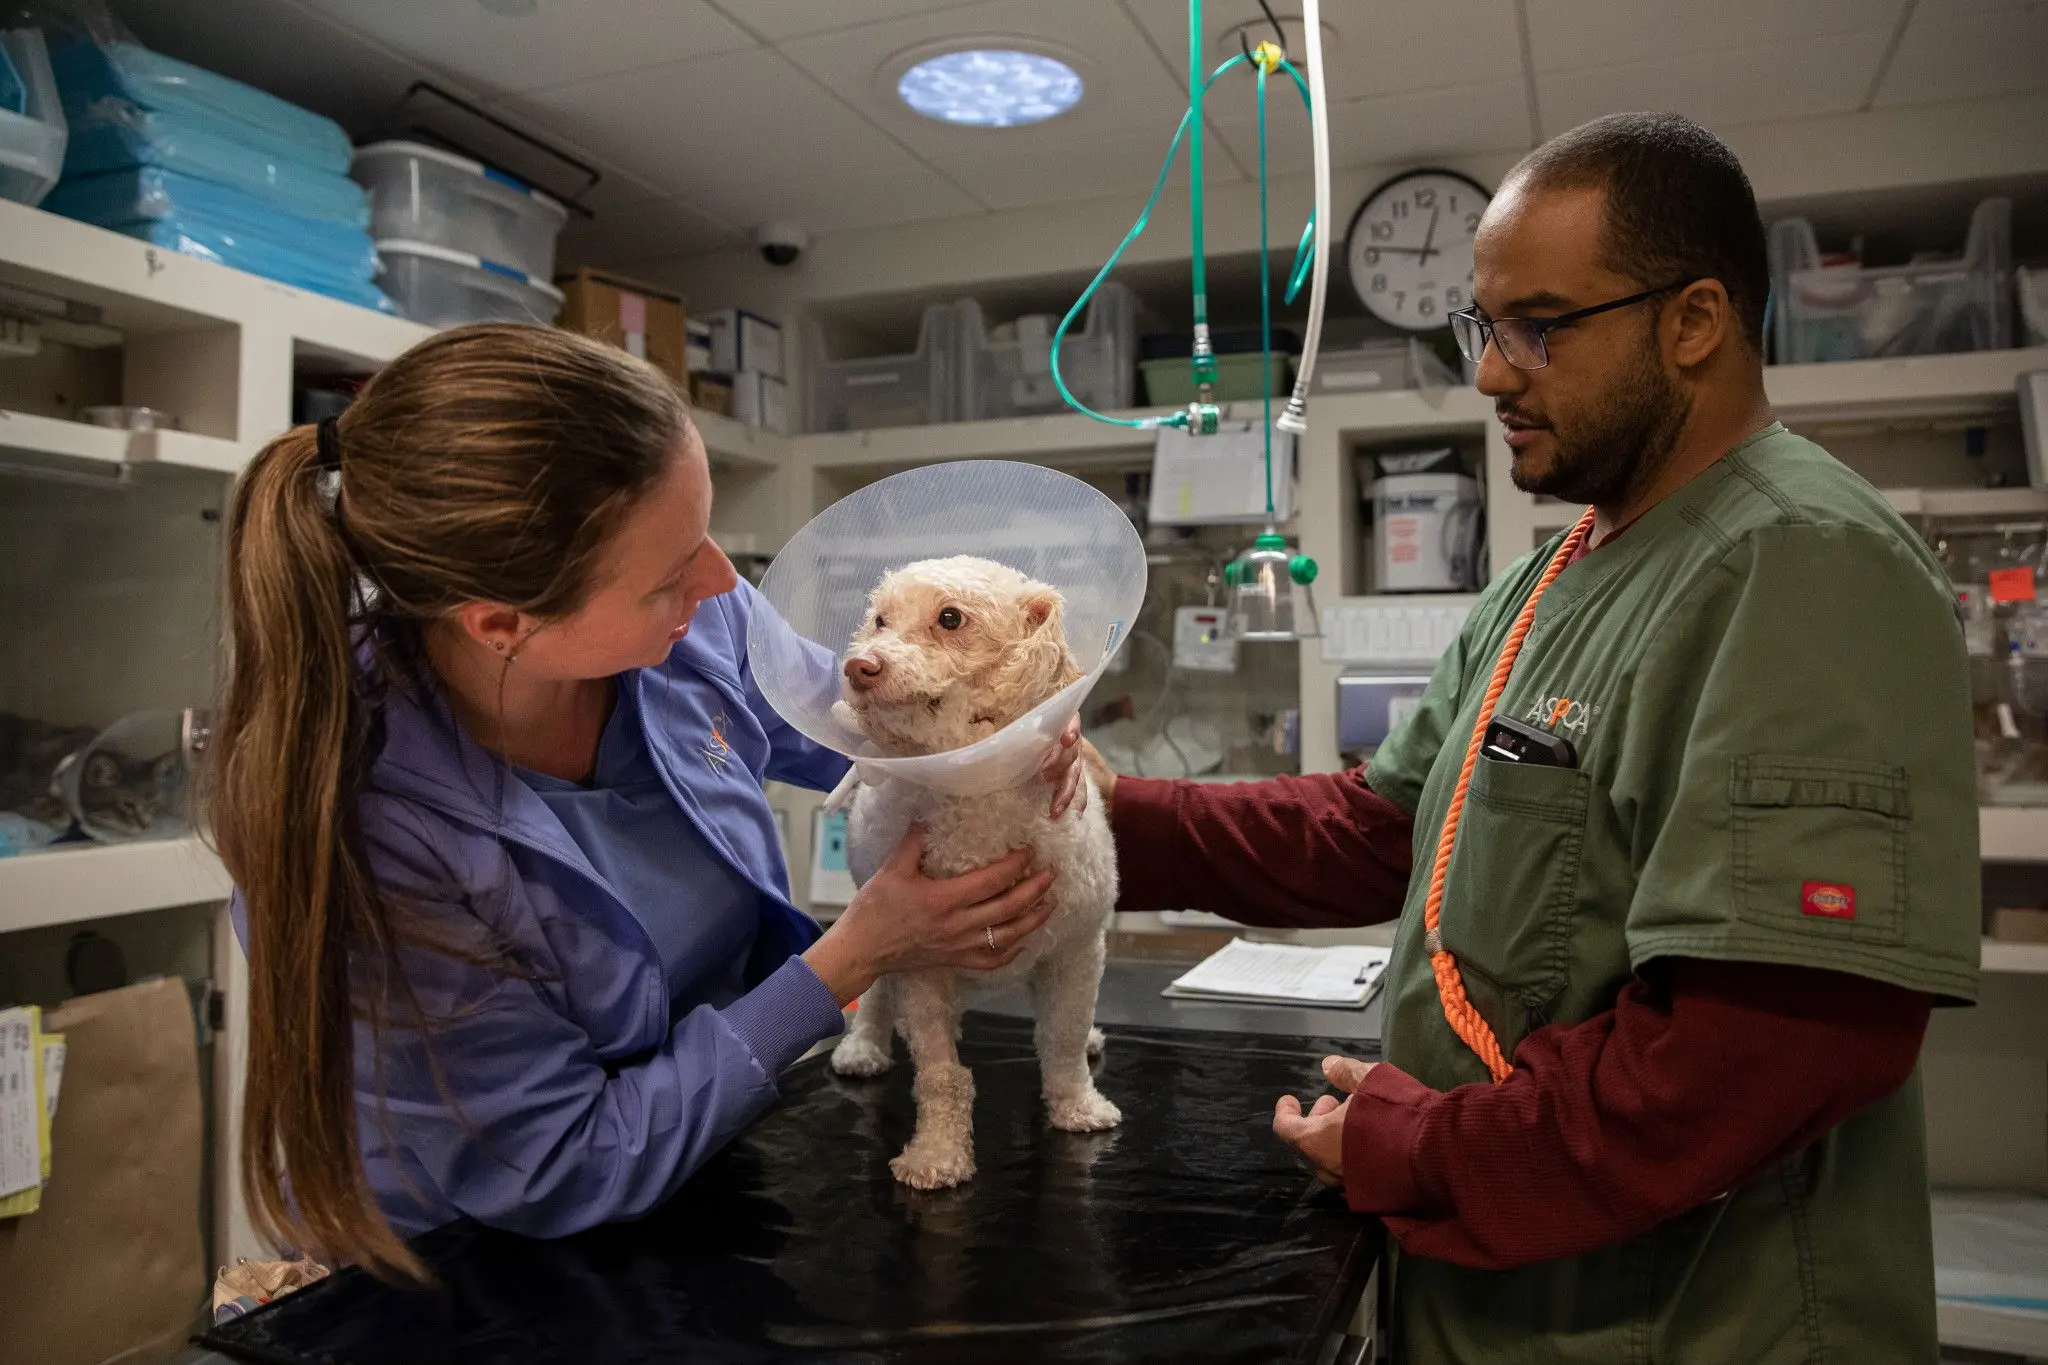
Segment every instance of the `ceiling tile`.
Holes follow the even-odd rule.
[[[1323,7],[1322,20],[1326,33],[1326,83],[1331,101],[1519,78],[1522,70],[1518,37],[1510,12],[1497,0],[1337,0]],[[1183,0],[1124,0],[1177,73],[1186,63],[1187,6]],[[1205,7],[1210,69],[1240,51],[1234,33],[1242,23],[1265,21],[1255,0],[1221,0]],[[1289,56],[1299,65],[1306,65],[1299,41],[1301,5],[1284,0],[1273,7],[1294,39]]]
[[[1030,147],[942,164],[950,176],[991,209],[1007,209],[1111,197],[1128,199],[1134,218],[1156,180],[1171,137],[1170,132],[1155,137],[1150,135],[1076,141],[1057,148]],[[1244,179],[1227,156],[1205,155],[1205,183],[1214,186]],[[1186,198],[1188,153],[1183,145],[1161,199],[1165,202]]]
[[[1182,97],[1139,30],[1120,7],[1100,0],[997,0],[780,45],[780,50],[908,148],[932,160],[1049,151],[1078,140],[1119,137],[1137,129],[1163,128],[1162,147],[1183,107]],[[914,114],[898,100],[885,72],[894,57],[916,47],[977,38],[1017,38],[1068,52],[1081,70],[1087,88],[1081,103],[1068,113],[1040,124],[1020,128],[986,129],[953,127]]]
[[[888,173],[849,174],[844,165],[835,176],[799,180],[763,177],[718,190],[719,208],[738,214],[744,222],[758,223],[780,219],[795,220],[814,233],[846,231],[982,212],[982,205],[936,171],[921,167]]]
[[[1992,8],[1964,0],[1951,0],[1932,11],[1927,1],[1917,10],[1885,75],[1875,103],[1881,107],[1981,98],[2048,89],[2048,3]]]
[[[975,0],[711,0],[736,21],[771,41],[859,27],[891,19],[963,7]]]
[[[1335,169],[1426,160],[1477,152],[1529,147],[1531,140],[1524,83],[1519,79],[1333,103],[1331,110],[1331,158]],[[1296,103],[1289,103],[1268,124],[1269,161],[1278,173],[1301,173],[1312,169],[1307,119]],[[1256,167],[1256,121],[1232,121],[1218,128],[1243,164]]]
[[[511,18],[488,11],[476,0],[305,0],[332,17],[404,53],[455,75],[478,90],[494,93],[530,91],[660,64],[755,46],[753,38],[702,0],[539,0],[535,15]]]
[[[1711,60],[1698,52],[1656,61],[1539,74],[1538,85],[1544,136],[1552,136],[1605,113],[1652,108],[1680,113],[1708,125],[1732,125],[1856,110],[1861,104],[1891,35],[1888,29],[1869,32],[1712,53]]]
[[[1788,44],[1786,55],[1816,64],[1823,59],[1796,40],[1894,27],[1906,0],[1719,0],[1715,3],[1646,3],[1642,0],[1527,0],[1533,60],[1538,73],[1629,63],[1668,64],[1684,61],[1699,63],[1703,53],[1722,53],[1741,45]],[[1743,79],[1728,61],[1718,59],[1701,77]]]
[[[771,50],[757,49],[595,80],[506,101],[504,106],[606,153],[645,182],[679,199],[746,221],[745,211],[724,207],[730,202],[758,197],[762,189],[849,178],[858,173],[882,179],[911,177],[922,168],[918,161]]]

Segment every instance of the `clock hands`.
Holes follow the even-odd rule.
[[[1434,231],[1438,222],[1440,210],[1432,207],[1432,216],[1425,237],[1424,243],[1419,253],[1421,263],[1425,263],[1430,255],[1437,254],[1431,247]]]

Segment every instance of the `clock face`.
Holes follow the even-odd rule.
[[[1474,181],[1450,171],[1415,171],[1389,181],[1366,199],[1354,216],[1348,233],[1347,254],[1352,285],[1371,313],[1386,323],[1415,332],[1447,327],[1449,314],[1472,304],[1475,231],[1491,196]]]

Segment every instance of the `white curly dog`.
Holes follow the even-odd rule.
[[[1034,778],[1015,788],[975,797],[950,796],[898,780],[856,790],[849,816],[849,865],[860,883],[879,869],[914,821],[926,826],[922,870],[931,877],[955,877],[1028,847],[1035,867],[1054,867],[1051,916],[1012,964],[985,974],[942,969],[884,977],[861,998],[852,1027],[833,1053],[832,1066],[842,1076],[875,1076],[891,1066],[892,1028],[903,1035],[914,1065],[915,1135],[890,1166],[897,1179],[921,1190],[954,1186],[975,1174],[972,1135],[973,1076],[960,1062],[956,1046],[965,992],[1027,982],[1032,996],[1042,1089],[1052,1125],[1071,1132],[1100,1131],[1120,1123],[1120,1111],[1093,1085],[1088,1058],[1102,1046],[1093,1018],[1117,886],[1114,847],[1092,780],[1085,809],[1050,818],[1050,787]],[[992,734],[1082,676],[1065,640],[1060,592],[996,562],[966,556],[913,563],[882,578],[844,664],[842,711],[884,755],[920,755],[955,749]]]

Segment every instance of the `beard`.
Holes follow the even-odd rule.
[[[1528,472],[1519,458],[1511,466],[1511,480],[1522,492],[1552,497],[1567,503],[1617,507],[1654,480],[1670,456],[1690,411],[1690,399],[1664,372],[1651,337],[1646,337],[1631,366],[1621,374],[1598,412],[1549,422],[1556,454],[1552,466],[1541,474]],[[1508,404],[1507,410],[1528,417]]]

